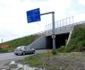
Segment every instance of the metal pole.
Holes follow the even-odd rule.
[[[52,20],[53,32],[54,37],[53,38],[53,49],[56,49],[55,44],[55,16],[54,15],[55,13],[53,11],[52,16]]]
[[[56,49],[55,44],[55,36],[56,38],[55,33],[55,12],[53,11],[54,12],[49,12],[40,14],[41,16],[49,14],[52,14],[52,32],[53,38],[52,36],[53,42],[53,49],[55,50]]]
[[[3,43],[3,39],[1,39],[1,43]]]

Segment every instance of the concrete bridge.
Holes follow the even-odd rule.
[[[56,21],[55,26],[57,25],[57,27],[55,27],[55,32],[56,38],[55,39],[56,45],[55,43],[56,47],[57,48],[58,48],[67,44],[68,44],[69,41],[72,33],[73,28],[76,26],[85,25],[85,21],[82,21],[74,23],[72,22],[73,23],[68,23],[68,24],[63,22],[62,24],[64,24],[62,26],[58,26],[58,24]],[[50,28],[46,28],[48,29],[43,33],[43,36],[39,38],[39,39],[35,41],[31,44],[28,46],[39,49],[42,48],[52,49],[53,48],[52,43],[52,36],[51,38],[52,34],[52,25],[51,27],[52,24],[48,24],[48,26],[51,26]],[[67,39],[67,43],[65,43],[65,39]],[[60,24],[61,24],[61,23],[60,22]],[[65,24],[66,24],[66,25],[65,26]]]
[[[62,26],[56,28],[55,26],[55,34],[61,34],[66,33],[70,33],[74,27],[75,26],[81,25],[85,25],[85,21],[79,21],[81,22],[71,23],[70,25],[70,23],[66,25],[62,25]],[[48,36],[52,35],[52,28],[49,29],[45,31],[45,35]],[[55,25],[57,24],[56,22]],[[64,23],[63,22],[63,24],[64,24]]]

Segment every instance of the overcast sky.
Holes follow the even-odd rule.
[[[0,40],[3,39],[3,41],[7,41],[12,39],[25,36],[45,30],[45,26],[53,21],[51,19],[51,13],[50,15],[42,16],[41,17],[41,21],[39,22],[32,23],[28,24],[27,21],[26,11],[31,10],[36,8],[40,8],[40,13],[50,12],[51,11],[55,11],[55,21],[57,21],[63,19],[67,17],[74,16],[74,20],[77,21],[79,21],[84,20],[85,16],[85,0],[0,0]]]

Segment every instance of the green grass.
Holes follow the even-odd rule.
[[[44,63],[43,59],[46,58],[50,59],[48,58],[55,55],[52,54],[42,53],[41,54],[37,54],[32,56],[25,57],[22,61],[21,59],[22,63],[27,64],[28,64],[33,67],[40,66],[38,65],[43,65]]]
[[[72,33],[71,38],[67,46],[62,47],[57,50],[60,52],[78,52],[85,51],[85,26],[77,26],[79,27],[75,27]]]
[[[5,53],[8,52],[8,49],[0,49],[0,53],[4,53],[3,52]]]
[[[40,53],[42,54],[37,54],[26,57],[22,60],[17,61],[23,64],[27,64],[32,67],[47,67],[45,68],[49,67],[49,63],[48,63],[54,56],[54,58],[57,57],[70,57],[68,56],[72,57],[76,57],[74,58],[81,57],[85,57],[85,55],[81,54],[69,53],[59,53],[54,55],[53,53],[47,54],[49,53]],[[53,63],[54,63],[54,62],[53,61]]]
[[[0,53],[4,52],[13,51],[14,51],[15,48],[19,46],[24,45],[25,46],[30,44],[36,39],[38,35],[30,35],[32,36],[27,36],[20,38],[9,41],[1,43],[0,45],[4,44],[9,45],[9,48],[5,49],[0,49]]]

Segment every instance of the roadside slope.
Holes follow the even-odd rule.
[[[59,48],[58,51],[63,52],[78,52],[85,51],[85,26],[77,26],[75,27],[74,27],[71,37],[71,38],[67,46]]]
[[[12,51],[17,47],[22,45],[26,45],[25,46],[30,44],[34,41],[40,37],[42,36],[36,35],[30,35],[32,36],[27,36],[20,38],[19,38],[9,41],[1,43],[0,46],[6,44],[4,45],[8,45],[10,47],[4,50],[1,49],[0,53],[1,52],[5,52],[9,50]]]

